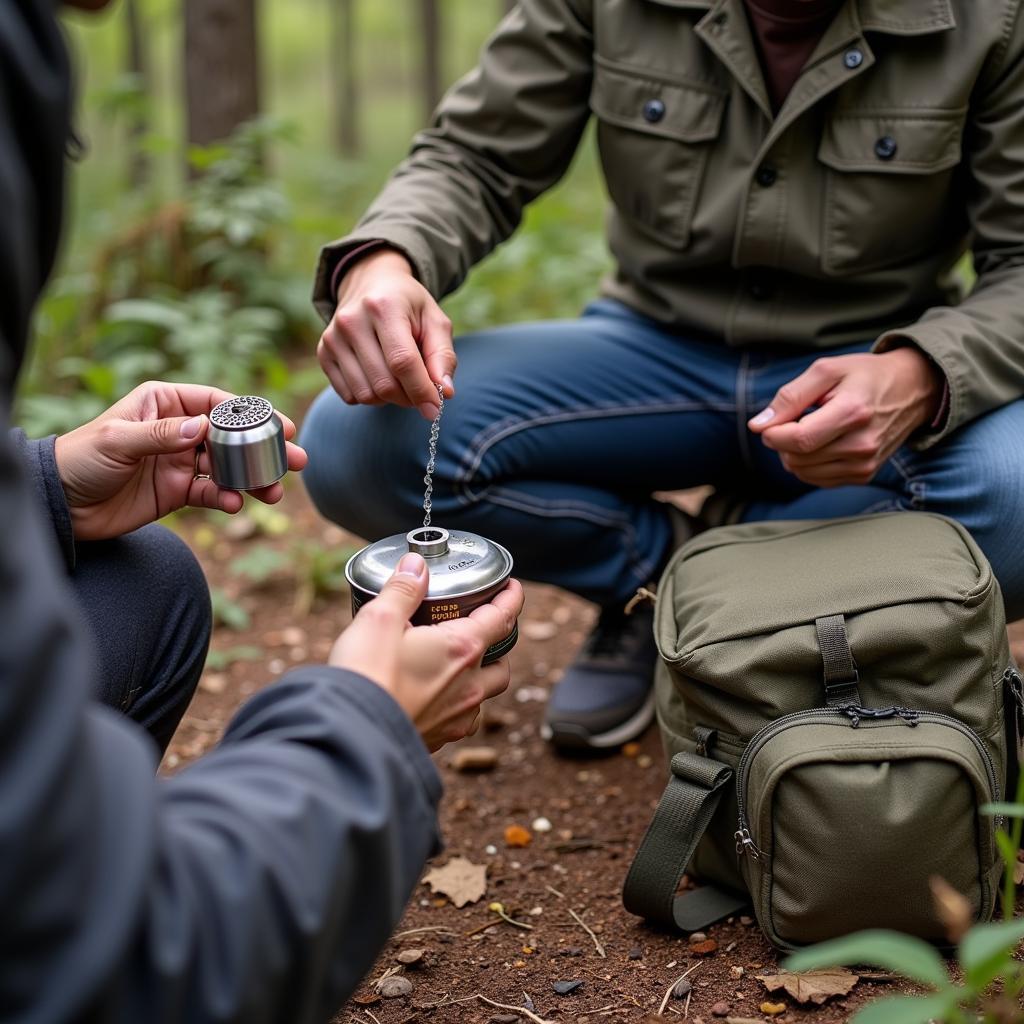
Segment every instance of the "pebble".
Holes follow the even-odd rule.
[[[498,753],[494,748],[487,746],[460,747],[454,753],[449,762],[451,768],[456,771],[466,773],[491,771],[498,765]]]
[[[724,1002],[717,1002],[712,1007],[711,1012],[714,1017],[727,1017],[731,1011],[731,1008],[729,1004]]]
[[[571,957],[578,957],[582,955],[583,951],[581,947],[575,946],[569,946],[558,950],[556,955]]]
[[[492,844],[490,844],[485,847],[485,853],[490,856],[494,856],[497,855],[498,851],[497,847]]]
[[[520,1017],[513,1014],[501,1014],[492,1016],[488,1020],[488,1024],[518,1024]]]
[[[748,916],[740,916],[740,924],[746,927],[751,927],[754,923],[752,918]]]
[[[742,966],[735,965],[730,967],[730,975],[732,979],[739,980],[743,978],[745,972]]]
[[[692,990],[692,984],[687,978],[683,978],[672,988],[672,997],[676,999],[682,999],[689,995]]]
[[[399,975],[395,975],[382,980],[379,986],[379,990],[382,997],[388,999],[408,996],[413,990],[413,984],[409,979]]]
[[[650,756],[642,754],[637,758],[636,762],[639,768],[644,769],[650,768],[654,761]]]
[[[534,832],[541,833],[547,833],[551,831],[553,827],[549,819],[545,817],[537,817],[532,823],[531,827]]]
[[[567,995],[571,994],[580,988],[584,984],[583,980],[575,979],[576,980],[557,981],[553,983],[553,990],[560,995]]]
[[[228,682],[228,678],[226,674],[222,673],[205,673],[198,687],[204,691],[213,694],[218,694],[223,693],[227,686]]]
[[[538,641],[545,641],[554,638],[559,632],[557,624],[548,621],[538,620],[525,620],[520,623],[519,628],[527,639]]]
[[[406,949],[399,952],[396,956],[396,960],[401,964],[408,965],[419,963],[423,958],[425,950],[417,948],[415,949]]]
[[[531,916],[537,917],[543,915],[545,909],[541,906],[536,906],[530,909],[529,914]]]
[[[703,942],[707,941],[707,935],[703,932],[698,931],[690,934],[688,940],[692,944]]]
[[[634,947],[629,950],[628,958],[634,961],[643,959],[643,951],[641,947]]]

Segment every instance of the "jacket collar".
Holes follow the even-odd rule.
[[[858,8],[860,24],[863,30],[900,35],[921,35],[954,28],[956,23],[952,8],[952,0],[849,0],[848,6],[855,3]],[[715,6],[715,0],[646,0],[646,2],[682,9],[706,11]]]

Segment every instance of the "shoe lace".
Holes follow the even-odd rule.
[[[628,645],[637,631],[643,615],[627,615],[619,607],[603,609],[595,627],[587,639],[584,649],[586,656],[596,658],[607,657],[622,653],[624,647]]]

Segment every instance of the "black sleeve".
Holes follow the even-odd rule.
[[[19,455],[38,506],[51,524],[53,536],[68,569],[73,569],[75,564],[75,546],[71,518],[62,484],[60,480],[55,457],[55,434],[41,440],[29,440],[21,429],[13,429],[9,433],[12,444]]]
[[[321,666],[296,671],[243,708],[217,749],[172,780],[155,779],[156,750],[139,728],[89,701],[91,653],[22,467],[4,432],[0,434],[0,710],[0,1001],[5,1021],[202,1022],[324,1022],[359,981],[397,920],[427,856],[438,849],[435,809],[441,788],[434,766],[413,727],[390,697],[366,679]]]

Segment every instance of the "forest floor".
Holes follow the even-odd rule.
[[[725,1021],[839,1024],[868,1000],[909,988],[891,977],[861,978],[849,995],[806,1007],[784,993],[770,995],[758,976],[775,973],[779,958],[748,917],[737,917],[710,928],[703,945],[652,930],[623,910],[620,893],[625,872],[663,788],[667,768],[655,727],[638,743],[599,760],[568,760],[555,756],[538,735],[544,700],[588,630],[595,614],[586,604],[550,587],[529,584],[519,644],[512,655],[512,685],[493,705],[482,733],[435,755],[447,791],[440,815],[446,849],[427,870],[460,857],[486,869],[486,895],[460,908],[422,882],[416,887],[400,926],[363,985],[336,1020],[341,1024],[405,1024],[409,1022],[508,1024],[532,1020],[595,1024],[604,1021]],[[294,580],[275,577],[258,586],[245,583],[228,567],[248,549],[245,521],[226,530],[197,517],[184,519],[181,531],[197,550],[211,585],[228,593],[250,615],[247,629],[215,631],[212,663],[164,761],[164,769],[173,772],[215,744],[234,711],[250,695],[299,663],[324,660],[336,636],[350,618],[347,593],[320,598],[298,622],[292,611]],[[300,486],[291,486],[282,508],[289,520],[288,533],[270,542],[285,550],[302,539],[325,548],[360,544],[317,517]],[[467,775],[451,768],[452,758],[465,746],[493,748],[497,763],[491,771]],[[373,984],[391,970],[413,983],[411,993],[382,999]],[[525,830],[526,847],[508,846],[505,830],[516,824]],[[664,1001],[667,992],[685,972],[690,994]],[[488,907],[495,901],[529,930],[503,922]],[[1011,629],[1018,661],[1024,659],[1024,625]],[[555,982],[579,982],[568,995],[557,994]],[[247,657],[232,661],[232,653],[248,649]]]

